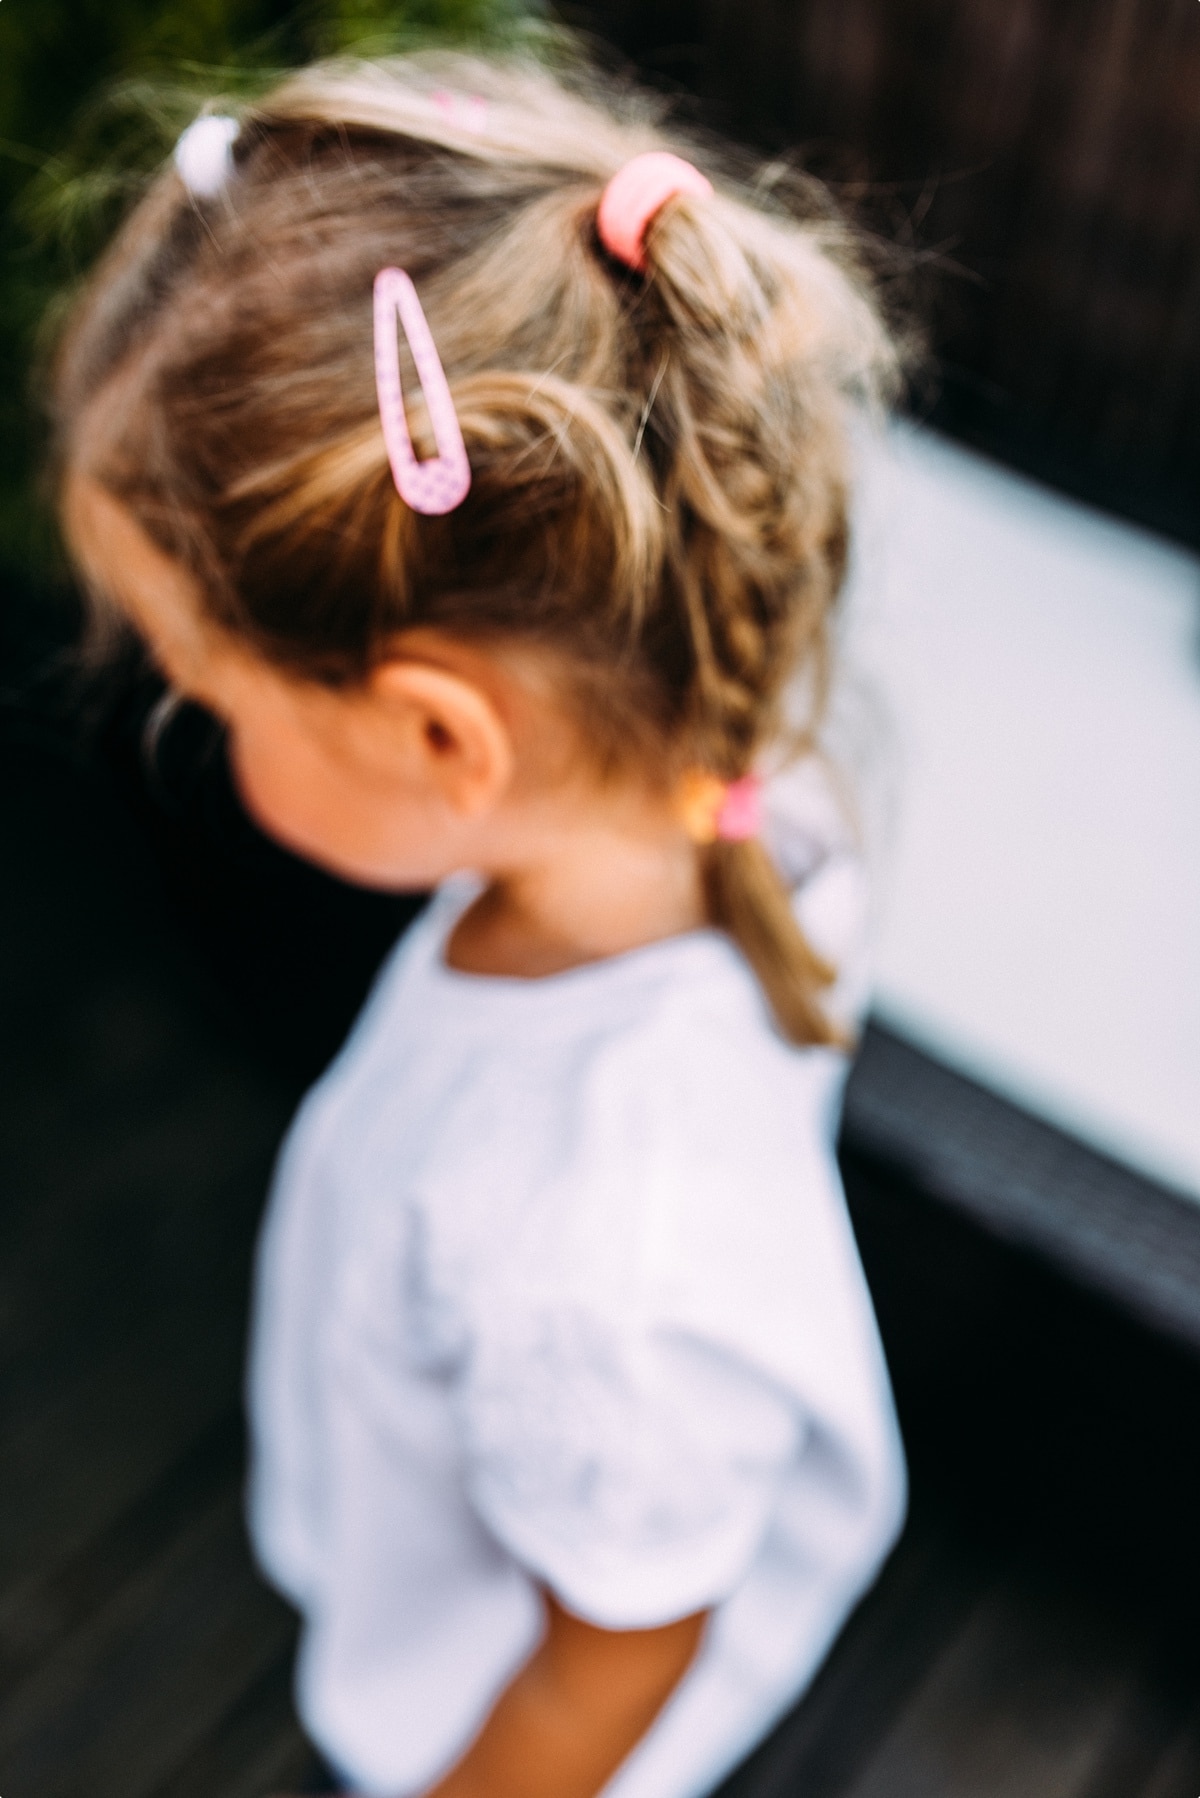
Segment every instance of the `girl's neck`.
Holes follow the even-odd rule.
[[[633,830],[593,825],[565,829],[519,866],[495,871],[485,890],[459,922],[447,947],[447,961],[458,971],[486,975],[528,978],[549,976],[701,927],[706,922],[698,859],[694,845],[674,826]]]

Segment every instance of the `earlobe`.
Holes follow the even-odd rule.
[[[489,697],[473,682],[457,674],[415,661],[397,658],[377,666],[368,680],[372,693],[399,725],[407,754],[416,762],[413,772],[438,793],[450,809],[465,817],[476,816],[494,806],[510,785],[513,769],[513,747],[508,729]]]

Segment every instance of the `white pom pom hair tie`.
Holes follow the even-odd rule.
[[[222,115],[208,115],[197,119],[182,133],[176,145],[174,155],[175,166],[186,188],[194,198],[207,200],[217,197],[227,185],[234,168],[233,147],[241,130],[237,119]]]

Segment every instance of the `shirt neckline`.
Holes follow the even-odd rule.
[[[534,976],[481,974],[452,967],[445,959],[449,939],[460,918],[484,887],[478,876],[457,875],[441,885],[428,915],[429,937],[424,958],[425,974],[441,987],[467,995],[519,996],[532,1004],[543,998],[548,1002],[592,984],[621,985],[634,982],[666,960],[709,959],[715,949],[724,963],[738,952],[722,931],[708,924],[667,936],[550,974]]]

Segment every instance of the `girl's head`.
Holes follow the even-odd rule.
[[[286,81],[241,120],[229,180],[207,199],[166,171],[129,220],[79,303],[59,356],[56,395],[69,528],[85,566],[144,631],[174,679],[229,719],[237,768],[271,815],[269,764],[286,760],[288,706],[331,719],[400,696],[448,752],[483,721],[440,716],[430,681],[477,692],[506,735],[497,771],[511,785],[585,780],[593,794],[633,789],[670,809],[699,772],[736,780],[780,738],[785,690],[801,673],[814,717],[824,685],[830,613],[845,563],[847,400],[889,375],[890,343],[827,209],[799,220],[773,199],[770,184],[725,178],[709,152],[691,152],[718,184],[711,198],[678,197],[652,221],[641,273],[607,253],[597,232],[597,209],[610,178],[635,154],[682,147],[658,127],[645,100],[597,98],[528,65],[419,60],[317,67]],[[390,474],[376,391],[371,289],[385,266],[405,268],[415,284],[448,379],[472,471],[468,498],[444,517],[412,512]],[[821,977],[757,842],[699,846],[712,918],[741,940],[787,1033],[802,1041],[827,1037],[817,998]],[[385,870],[325,845],[275,812],[279,832],[354,874],[416,882],[449,870],[437,864]],[[436,447],[422,406],[409,404],[409,424],[420,456]]]

